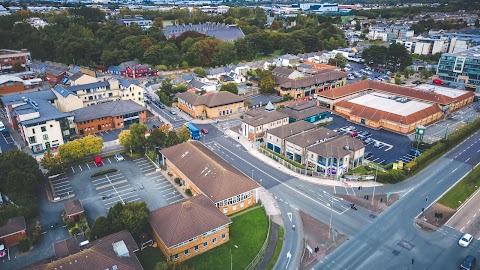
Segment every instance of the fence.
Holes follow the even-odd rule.
[[[285,160],[278,156],[278,155],[274,154],[267,150],[263,148],[259,148],[259,151],[263,154],[274,160],[285,167],[297,173],[309,176],[321,178],[325,178],[325,177],[324,173],[312,171],[307,169],[300,168]]]
[[[245,269],[246,270],[251,270],[255,269],[260,262],[263,258],[265,254],[267,249],[270,236],[271,222],[270,216],[268,216],[268,221],[269,221],[266,239],[265,239],[264,243],[256,256],[252,261]]]

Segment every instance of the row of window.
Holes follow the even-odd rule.
[[[204,238],[217,232],[222,230],[226,228],[225,224],[224,226],[219,227],[212,230],[203,234],[202,235],[203,239]]]
[[[220,116],[232,114],[232,109],[226,109],[228,110],[223,110],[219,111],[219,114]]]
[[[225,206],[235,204],[243,201],[251,196],[253,192],[251,191],[249,191],[242,194],[224,200],[217,203],[217,207],[221,206]]]
[[[209,245],[209,241],[204,241],[202,245],[204,249],[207,249]],[[185,256],[189,256],[190,254],[190,249],[187,249],[183,252]],[[199,245],[195,245],[197,246],[194,246],[193,250],[196,254],[199,250]],[[211,240],[213,245],[216,245],[217,243],[218,242],[216,237]],[[221,240],[224,241],[226,240],[226,235],[225,233],[221,235]],[[173,257],[174,260],[178,260],[179,258],[179,254],[175,254]]]
[[[41,127],[41,132],[46,132],[46,126],[41,126],[40,129]],[[31,130],[33,135],[34,134],[37,132],[35,132],[35,128],[32,128]],[[50,125],[50,128],[53,128],[53,125]]]
[[[37,143],[36,136],[30,136],[28,139],[30,144]],[[49,139],[49,138],[48,134],[45,134],[42,136],[44,141],[48,141]]]

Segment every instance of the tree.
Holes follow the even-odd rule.
[[[155,26],[161,29],[163,29],[164,25],[163,27],[163,19],[160,17],[158,17],[154,19],[154,24],[153,22],[154,26]]]
[[[130,126],[130,143],[131,151],[133,151],[133,153],[139,153],[137,154],[143,153],[145,149],[144,148],[146,141],[145,134],[147,130],[147,126],[145,124],[141,123],[135,123]]]
[[[172,130],[167,133],[167,136],[165,140],[165,147],[170,147],[178,144],[181,143],[181,139],[180,139],[175,131]]]
[[[83,148],[84,155],[95,154],[100,153],[103,147],[103,139],[100,137],[96,137],[92,135],[89,135],[81,139],[82,148]]]
[[[260,92],[265,93],[273,93],[275,89],[275,81],[272,72],[268,70],[264,70],[266,71],[259,71],[259,82]]]
[[[408,66],[412,64],[412,58],[403,44],[398,44],[394,43],[389,45],[386,61],[387,68],[388,68],[394,72],[398,70],[403,70]]]
[[[195,74],[205,77],[207,76],[207,74],[206,70],[200,67],[196,67],[193,71]]]
[[[131,148],[131,135],[130,130],[122,130],[118,137],[119,141],[119,144],[125,148],[125,149],[130,150]],[[133,150],[132,151],[133,153]]]
[[[22,66],[21,62],[14,62],[12,65],[12,70],[16,72],[20,72],[25,70],[26,69]]]
[[[329,64],[334,65],[337,67],[341,68],[345,68],[347,61],[347,60],[341,53],[337,53],[335,57],[329,60]]]
[[[155,265],[155,269],[153,270],[189,270],[188,265],[182,263],[168,262],[159,262]]]
[[[403,72],[404,75],[407,80],[410,76],[411,75],[415,74],[414,73],[414,70],[410,68],[406,68]]]
[[[217,39],[210,38],[208,39],[203,39],[194,43],[188,50],[185,55],[185,59],[189,62],[190,66],[211,66],[213,63],[213,57],[216,52],[218,52],[221,41]]]
[[[135,239],[141,239],[141,235],[148,231],[148,221],[149,211],[145,202],[130,202],[125,204],[123,208],[121,213],[121,217],[123,224],[123,229],[127,229],[130,233],[131,232]]]
[[[62,160],[62,161],[67,162],[79,159],[83,157],[84,155],[84,150],[82,144],[80,140],[74,140],[62,145],[57,149],[59,149],[58,156],[59,154]]]
[[[297,54],[305,51],[303,44],[300,40],[290,37],[283,40],[282,39],[281,46],[282,52],[286,54],[288,53],[291,54]]]
[[[400,73],[396,73],[395,78],[395,84],[400,85],[402,82],[401,78],[401,74]]]
[[[176,132],[180,142],[184,142],[189,140],[191,136],[190,132],[186,126],[184,126]]]
[[[220,92],[223,91],[227,91],[232,93],[236,95],[238,95],[238,89],[236,84],[234,83],[230,83],[222,85],[221,90],[220,88]]]
[[[273,20],[271,25],[271,29],[273,30],[277,30],[283,27],[283,23],[281,21]]]
[[[156,129],[152,130],[149,137],[147,137],[147,145],[148,147],[153,149],[155,147],[163,147],[167,134],[164,132],[159,128]]]
[[[234,44],[236,48],[238,58],[241,60],[247,60],[245,61],[251,60],[255,58],[255,50],[252,45],[252,44],[243,38],[234,41]]]
[[[166,78],[168,79],[163,80],[161,84],[160,91],[164,93],[168,96],[172,94],[173,94],[173,86],[170,78]],[[157,90],[157,95],[159,94]]]
[[[60,167],[61,165],[61,159],[60,155],[55,155],[48,149],[45,153],[44,151],[44,155],[41,161],[41,165],[46,169],[48,170],[52,170]]]
[[[186,91],[187,90],[187,86],[184,84],[182,83],[178,85],[173,88],[173,90],[175,93],[179,93],[179,92],[181,93]]]
[[[112,233],[111,228],[111,224],[107,218],[103,216],[99,216],[95,221],[91,229],[90,241],[96,240],[96,239],[104,237]]]
[[[433,75],[432,72],[427,69],[423,69],[420,74],[423,79],[427,80]]]
[[[237,56],[236,48],[234,44],[227,42],[222,42],[218,47],[218,51],[214,53],[213,58],[213,64],[216,65],[221,65],[230,64],[236,60]]]

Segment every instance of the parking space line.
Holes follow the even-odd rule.
[[[96,187],[96,191],[97,190],[103,189],[109,187],[114,187],[115,190],[115,187],[113,186],[128,182],[128,180],[121,180],[123,181],[119,181],[117,182],[111,183],[98,187]]]
[[[71,168],[73,172],[74,174],[75,172],[74,168],[73,170],[73,165]]]
[[[123,200],[124,201],[128,199],[134,198],[135,197],[139,197],[138,194],[135,194],[131,196],[121,196]]]
[[[150,179],[153,179],[151,180],[158,178],[162,178],[160,179],[164,178],[162,174],[158,174],[158,175],[150,177]]]
[[[56,183],[52,185],[56,188],[66,186],[70,185],[70,184],[67,180],[67,182]]]
[[[115,201],[114,201],[106,203],[104,201],[104,203],[106,206],[111,204],[115,204],[119,202],[123,202],[122,203],[124,202],[121,200],[117,200]]]
[[[83,171],[82,167],[79,165],[78,165],[81,171]]]
[[[178,194],[175,195],[166,199],[166,200],[170,200],[178,197],[182,197],[183,199],[183,196],[182,195],[178,193]]]
[[[171,192],[171,190],[174,190],[174,187],[170,187],[172,188],[169,188],[159,192],[159,193],[163,193],[168,192],[166,193]]]
[[[117,191],[124,192],[124,191],[133,190],[128,183],[127,185],[123,186],[117,188]],[[112,189],[109,189],[98,193],[98,194],[102,194],[107,193],[113,191],[113,187]],[[124,188],[126,189],[121,189]],[[128,188],[125,188],[126,187]]]
[[[64,177],[66,178],[56,179],[51,179],[50,181],[53,183],[58,182],[64,180],[68,180],[68,177]]]
[[[72,187],[68,187],[60,189],[55,189],[55,193],[66,190],[72,190],[73,191]]]
[[[149,176],[154,174],[158,172],[157,171],[153,171],[153,172],[146,173],[145,176]]]
[[[184,198],[171,202],[169,202],[169,204],[173,204],[178,202],[184,200]]]
[[[90,168],[88,164],[87,162],[86,164],[88,168],[89,170]]]
[[[108,157],[107,159],[111,165],[111,163],[112,163]]]
[[[131,200],[128,202],[134,202],[140,200],[140,198],[136,198],[138,199]]]

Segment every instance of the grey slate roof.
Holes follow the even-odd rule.
[[[254,110],[257,112],[251,111],[250,111],[246,114],[252,115],[252,114],[256,116],[250,117],[251,118],[246,118],[242,121],[247,124],[255,127],[270,123],[276,121],[286,118],[288,118],[288,115],[278,111],[270,111],[270,112],[262,110]]]
[[[120,84],[125,87],[128,87],[133,84],[134,85],[138,85],[139,83],[139,81],[137,80],[130,80],[118,79],[119,83]]]
[[[70,94],[76,95],[76,92],[81,90],[92,89],[103,87],[105,87],[109,90],[110,85],[108,81],[102,81],[98,82],[86,84],[64,87],[58,85],[53,89],[57,92],[64,97],[66,97]]]
[[[78,79],[84,75],[83,73],[79,72],[78,72],[73,75],[69,77],[69,80],[74,81]]]
[[[307,106],[309,107],[302,105],[298,106],[294,106],[290,107],[288,106],[280,111],[286,114],[291,118],[298,120],[300,120],[323,113],[327,111],[326,109],[314,106]]]
[[[114,71],[118,72],[125,71],[126,69],[125,67],[119,66],[110,66],[108,69],[108,71]]]
[[[197,89],[201,89],[202,87],[206,85],[206,84],[203,83],[194,79],[190,81],[189,84],[192,87]]]
[[[97,104],[82,108],[72,111],[74,115],[74,122],[76,123],[99,118],[104,117],[112,117],[119,116],[131,113],[140,112],[146,110],[144,107],[131,100],[122,100],[118,101],[113,101],[102,103]]]
[[[268,131],[268,134],[270,134],[282,139],[295,135],[299,133],[307,131],[315,128],[316,126],[317,125],[301,120],[292,123],[275,128]]]
[[[338,133],[326,128],[321,127],[319,128],[300,133],[296,135],[289,137],[285,139],[286,141],[302,147],[302,148],[307,147],[320,142],[327,139],[332,138],[338,135]]]
[[[0,98],[3,102],[5,104],[23,100],[23,97],[32,99],[33,100],[39,100],[37,99],[51,101],[56,99],[57,98],[55,94],[50,90],[41,90],[43,91],[39,91],[24,93],[8,95],[1,96]]]
[[[273,74],[278,74],[282,76],[287,77],[295,71],[295,69],[290,69],[282,67],[275,67],[272,71]]]
[[[226,71],[226,67],[219,67],[215,68],[211,68],[206,70],[208,76],[209,75],[213,75],[224,74],[228,71]]]
[[[232,93],[225,91],[221,91],[223,92],[218,92],[200,96],[196,94],[190,92],[186,92],[178,94],[177,95],[178,98],[183,100],[192,105],[205,105],[210,108],[225,105],[236,103],[245,101],[244,99]]]
[[[329,141],[312,146],[307,149],[312,152],[324,157],[332,157],[330,156],[339,157],[343,157],[347,155],[352,151],[356,151],[361,149],[365,147],[362,141],[358,139],[347,136],[341,136]]]
[[[68,70],[68,68],[52,66],[47,66],[45,69],[45,73],[48,73],[54,76],[59,76],[64,73]]]

